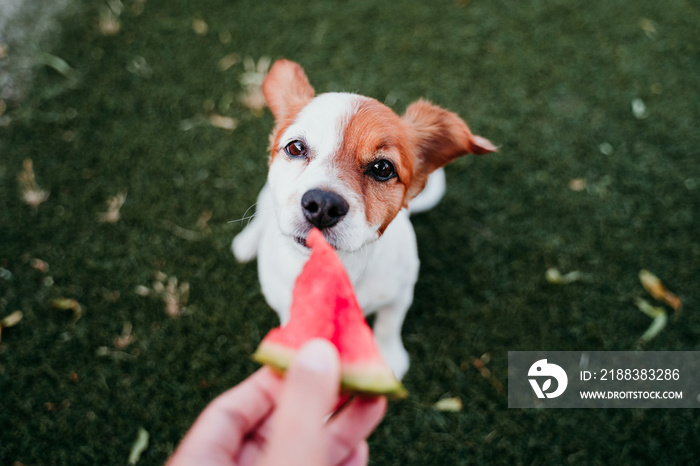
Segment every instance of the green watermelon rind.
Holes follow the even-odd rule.
[[[384,396],[393,399],[402,399],[408,397],[408,392],[401,383],[391,372],[387,366],[378,366],[376,371],[369,367],[372,363],[365,364],[358,362],[350,365],[341,363],[341,391],[367,397]],[[281,373],[285,372],[290,365],[296,354],[296,350],[285,346],[275,344],[271,342],[263,342],[254,353],[253,358],[256,362],[267,365]]]

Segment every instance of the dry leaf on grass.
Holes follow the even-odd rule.
[[[232,131],[236,129],[238,125],[238,120],[234,118],[222,115],[212,111],[209,111],[207,116],[200,115],[190,118],[181,120],[180,125],[180,129],[183,131],[189,131],[199,126],[209,125],[229,131]]]
[[[20,311],[16,311],[3,318],[0,322],[0,328],[7,328],[12,327],[16,325],[21,321],[23,317],[23,313]]]
[[[213,126],[218,128],[227,130],[232,131],[237,127],[238,123],[236,119],[214,113],[213,113],[208,116],[209,123]]]
[[[133,465],[137,464],[142,454],[148,446],[149,442],[149,433],[144,429],[141,426],[138,431],[137,437],[135,441],[132,446],[129,457],[128,462],[129,465]]]
[[[106,36],[112,36],[116,35],[120,31],[121,25],[119,18],[119,15],[115,14],[109,7],[105,6],[106,7],[101,8],[99,18],[99,29],[102,34]]]
[[[479,358],[473,358],[472,365],[480,372],[481,376],[488,380],[495,389],[500,394],[504,393],[505,390],[503,385],[491,372],[485,365],[490,361],[490,356],[487,352]]]
[[[130,354],[122,351],[117,350],[113,350],[106,346],[100,346],[95,352],[96,357],[109,357],[117,361],[132,361],[136,360],[136,356]]]
[[[140,284],[134,291],[142,297],[151,296],[162,299],[165,305],[165,311],[168,316],[173,317],[178,317],[190,310],[187,306],[189,296],[190,286],[188,282],[184,282],[180,283],[176,277],[170,277],[162,272],[158,271],[155,275],[155,281],[151,289]]]
[[[641,98],[637,98],[632,101],[632,107],[633,115],[638,119],[643,119],[647,117],[646,106],[644,102]]]
[[[235,65],[240,62],[240,56],[235,53],[230,53],[220,59],[218,63],[218,66],[221,71],[226,71]]]
[[[69,65],[65,60],[57,56],[46,53],[43,53],[37,58],[38,62],[51,68],[66,78],[72,81],[76,81],[79,79],[80,73]]]
[[[168,220],[164,220],[161,222],[164,228],[165,228],[178,237],[185,240],[194,242],[203,240],[205,235],[201,232],[186,229]]]
[[[126,67],[127,71],[135,75],[145,79],[150,79],[153,75],[153,70],[147,61],[143,56],[136,56],[131,60],[130,60]]]
[[[605,142],[604,142],[599,145],[599,150],[602,154],[606,155],[610,155],[614,152],[614,148],[611,143]]]
[[[30,260],[30,266],[34,269],[40,272],[45,273],[49,271],[49,264],[42,260],[37,258],[34,258]]]
[[[583,275],[580,271],[573,271],[562,275],[558,269],[554,268],[549,268],[546,272],[545,277],[548,282],[553,284],[562,285],[571,283],[582,279]]]
[[[437,410],[443,412],[458,412],[462,410],[463,406],[461,399],[458,397],[446,397],[448,398],[443,398],[434,403],[433,407]]]
[[[49,192],[41,189],[37,183],[33,167],[33,163],[31,159],[26,159],[23,163],[23,169],[18,176],[18,181],[20,188],[23,202],[32,207],[37,208],[42,203],[46,201],[49,197]]]
[[[582,191],[586,189],[586,183],[585,179],[581,178],[576,178],[569,181],[569,188],[574,191],[578,192]]]
[[[17,325],[21,321],[23,317],[23,313],[20,311],[15,311],[0,320],[0,343],[1,341],[1,334],[3,329],[13,327]]]
[[[99,29],[102,34],[106,36],[115,36],[121,29],[120,17],[124,9],[124,5],[121,0],[108,0],[104,6],[100,9],[99,22]]]
[[[657,30],[655,25],[653,21],[647,18],[641,18],[638,23],[638,24],[647,36],[648,38],[653,39],[656,34],[657,34]]]
[[[212,217],[214,213],[210,210],[204,210],[200,215],[197,221],[197,228],[204,233],[210,233],[211,229],[208,224]]]
[[[663,308],[653,306],[645,300],[638,298],[635,302],[640,311],[653,319],[652,323],[649,327],[639,339],[639,343],[646,343],[654,339],[665,327],[667,323],[667,314]]]
[[[192,28],[195,33],[199,35],[203,36],[207,34],[209,30],[209,27],[206,21],[200,18],[197,18],[192,20]]]
[[[134,342],[135,338],[132,333],[133,328],[131,322],[125,322],[122,331],[121,335],[119,337],[115,338],[114,345],[117,349],[124,349]]]
[[[127,195],[125,191],[123,191],[107,199],[107,211],[102,213],[98,213],[98,221],[102,223],[117,223],[120,219],[120,209],[124,204],[126,200]]]
[[[74,299],[70,298],[57,298],[50,301],[50,305],[53,309],[60,310],[71,310],[73,313],[73,323],[77,322],[82,316],[82,307],[78,301]]]
[[[212,216],[212,211],[208,210],[204,210],[200,215],[196,224],[199,231],[196,231],[184,228],[168,220],[164,220],[161,222],[163,226],[176,236],[187,241],[201,241],[208,235],[211,233],[211,228],[207,225]]]
[[[658,277],[648,270],[643,269],[639,273],[639,278],[646,291],[650,293],[652,297],[668,305],[673,308],[678,318],[682,308],[682,302],[680,298],[666,288]]]
[[[239,80],[244,87],[244,91],[241,96],[241,100],[244,105],[251,110],[254,115],[261,116],[266,104],[265,98],[262,91],[262,84],[269,69],[272,60],[268,56],[264,56],[259,59],[257,63],[250,56],[244,59],[244,66],[245,72],[240,76]]]

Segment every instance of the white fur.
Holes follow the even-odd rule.
[[[401,329],[405,315],[412,302],[414,286],[418,276],[419,263],[415,235],[406,210],[402,210],[392,222],[380,238],[353,252],[338,252],[353,284],[360,305],[366,314],[376,313],[374,328],[375,338],[383,355],[398,377],[402,377],[408,369],[409,358],[401,340]],[[239,261],[251,260],[257,254],[259,275],[262,291],[268,303],[277,312],[282,324],[288,321],[294,283],[309,255],[308,250],[283,234],[274,207],[269,185],[267,183],[258,197],[257,214],[248,226],[233,240],[233,251]]]
[[[409,358],[401,339],[401,329],[406,313],[412,302],[414,286],[418,276],[419,262],[415,235],[406,209],[402,209],[380,237],[378,231],[379,225],[367,225],[364,209],[364,200],[346,184],[333,159],[341,144],[343,131],[360,98],[352,94],[331,93],[317,96],[297,115],[295,121],[283,133],[270,167],[267,183],[259,194],[255,216],[246,228],[233,239],[232,248],[236,258],[242,262],[258,257],[258,269],[262,291],[268,303],[278,314],[283,325],[288,320],[294,283],[310,252],[294,239],[306,237],[310,228],[301,208],[301,197],[310,189],[320,188],[334,191],[345,199],[350,207],[348,214],[325,234],[336,248],[354,286],[359,303],[367,314],[376,313],[374,328],[375,338],[383,355],[398,377],[402,377],[409,368]],[[444,172],[438,170],[423,199],[419,195],[411,205],[411,209],[424,210],[437,203],[444,193]],[[309,159],[292,159],[282,149],[293,140],[303,140],[311,151]]]
[[[327,233],[328,240],[339,250],[350,251],[356,250],[377,237],[376,228],[365,224],[364,220],[365,216],[363,200],[345,183],[334,162],[334,156],[342,143],[342,135],[349,118],[355,110],[360,96],[344,93],[331,93],[318,96],[298,114],[294,123],[285,131],[280,140],[280,147],[274,148],[278,153],[270,167],[268,179],[279,228],[284,235],[291,237],[305,237],[310,229],[300,207],[301,198],[308,190],[316,188],[330,190],[342,196],[350,205],[350,210],[342,222]],[[311,154],[308,160],[290,159],[283,153],[283,147],[295,140],[303,140],[310,149]]]
[[[446,178],[444,168],[441,167],[430,174],[425,187],[421,193],[409,202],[409,210],[411,215],[424,212],[430,210],[438,204],[444,195],[446,190]]]

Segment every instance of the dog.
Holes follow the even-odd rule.
[[[358,300],[366,315],[376,314],[373,329],[378,347],[397,377],[402,378],[409,367],[409,357],[400,337],[405,316],[413,300],[413,289],[418,277],[419,263],[416,239],[408,214],[428,209],[437,204],[444,193],[445,183],[443,167],[465,153],[483,154],[497,150],[489,140],[473,134],[460,116],[423,100],[412,103],[400,117],[388,107],[374,99],[351,93],[325,93],[317,96],[301,66],[287,59],[275,62],[264,79],[262,90],[276,123],[270,139],[268,181],[259,194],[253,219],[232,241],[232,251],[239,263],[257,259],[260,285],[267,302],[277,313],[283,325],[288,321],[294,283],[309,255],[305,239],[311,228],[317,227],[338,253],[355,288]]]

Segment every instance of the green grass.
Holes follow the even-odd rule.
[[[219,393],[243,379],[257,367],[249,358],[260,339],[277,321],[260,294],[255,264],[237,265],[228,247],[244,216],[264,181],[271,115],[256,116],[240,102],[242,63],[222,72],[216,63],[224,56],[290,58],[303,64],[317,92],[347,90],[386,100],[399,112],[422,96],[461,114],[475,131],[500,146],[498,154],[460,159],[448,169],[448,193],[438,208],[414,219],[422,263],[421,276],[403,334],[413,364],[404,382],[412,397],[392,404],[384,421],[370,440],[371,464],[692,464],[699,455],[700,417],[697,410],[515,410],[471,362],[487,352],[492,375],[507,385],[507,350],[630,350],[651,321],[634,307],[634,297],[646,297],[636,275],[641,268],[651,269],[684,300],[684,313],[645,348],[656,350],[700,350],[700,201],[700,42],[700,6],[687,0],[585,3],[570,1],[296,2],[147,0],[141,14],[134,14],[135,0],[125,0],[118,35],[104,36],[97,26],[103,3],[80,1],[75,14],[62,20],[63,34],[44,47],[80,73],[76,84],[47,66],[37,68],[33,89],[21,103],[8,103],[9,127],[0,128],[0,266],[12,275],[0,279],[0,317],[21,309],[25,318],[15,327],[3,330],[0,348],[0,463],[38,465],[125,464],[140,426],[150,432],[150,443],[139,464],[162,464],[202,408]],[[166,316],[162,300],[136,294],[138,285],[151,286],[158,270],[190,285],[187,313],[175,319]],[[17,178],[24,159],[32,159],[38,184],[51,195],[35,209],[22,203]],[[233,133],[204,124],[183,131],[182,121],[204,115],[210,107],[239,121]],[[544,280],[547,267],[584,272],[585,280],[562,287]],[[119,223],[98,223],[109,197],[127,192]],[[173,224],[192,231],[205,210],[213,214],[200,241],[189,241],[173,233]],[[52,298],[75,298],[83,307],[82,317],[74,323],[71,312],[50,308]],[[438,413],[431,404],[447,395],[460,397],[465,405],[460,413]],[[113,344],[126,322],[132,323],[134,343],[119,351]],[[206,36],[193,32],[194,18],[209,24]],[[635,98],[647,106],[642,119],[632,113]],[[569,189],[572,178],[586,181],[582,192]],[[47,262],[48,272],[32,267],[34,257]]]

